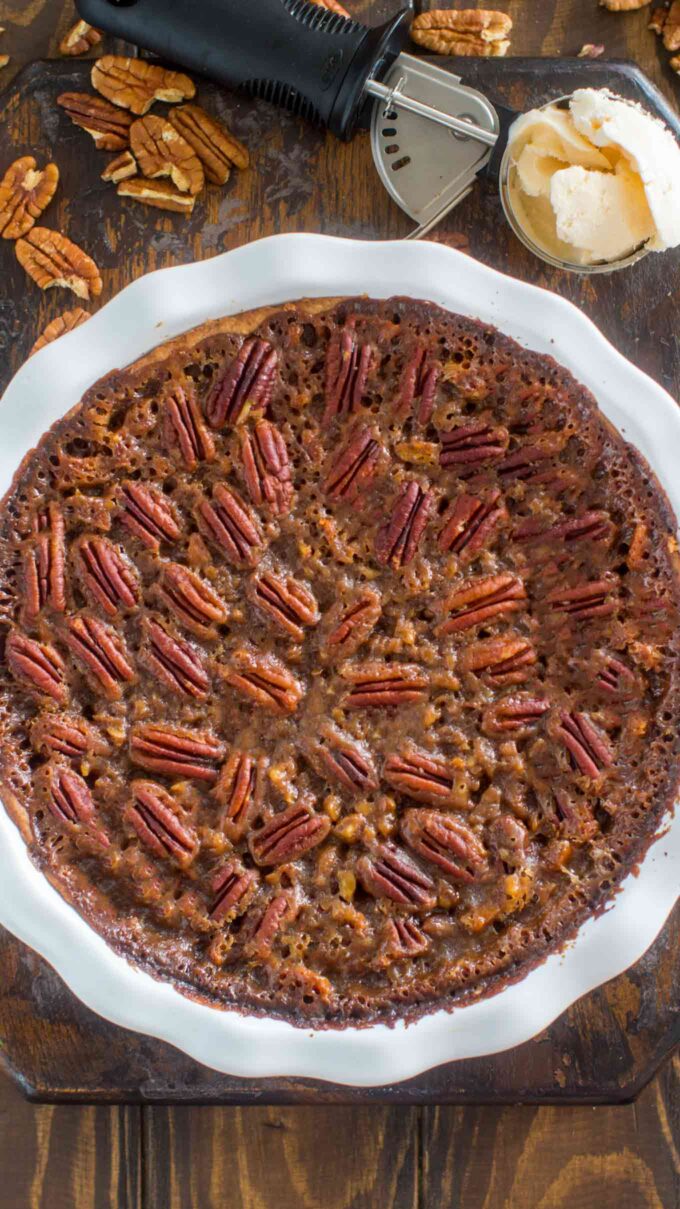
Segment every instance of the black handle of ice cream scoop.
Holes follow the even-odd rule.
[[[349,138],[360,121],[366,100],[364,85],[371,75],[381,76],[404,46],[412,14],[406,9],[381,26],[371,29],[305,0],[75,0],[80,16],[92,25],[149,50],[170,61],[252,95],[260,97],[325,126],[341,138]]]

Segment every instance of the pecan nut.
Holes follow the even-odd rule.
[[[280,894],[271,900],[260,916],[256,920],[244,947],[245,955],[250,956],[265,957],[270,953],[276,936],[284,922],[295,915],[295,902],[285,895]]]
[[[551,435],[551,438],[539,443],[521,445],[495,466],[501,480],[517,480],[526,482],[545,481],[546,477],[546,465],[554,456],[557,451],[557,443]]]
[[[173,858],[182,869],[191,864],[198,853],[199,843],[196,833],[181,816],[181,809],[175,799],[161,786],[150,780],[136,779],[131,783],[131,800],[125,810],[124,817],[145,845],[160,858]]]
[[[154,552],[158,552],[162,542],[172,543],[178,539],[181,532],[173,506],[158,488],[141,484],[129,479],[121,485],[117,494],[120,511],[119,515],[122,524]]]
[[[203,189],[205,181],[202,164],[192,148],[170,122],[153,114],[134,121],[130,128],[130,147],[142,175],[147,178],[169,177],[180,191],[196,195]]]
[[[325,428],[335,418],[341,418],[354,412],[362,403],[370,369],[373,359],[373,350],[369,344],[360,344],[353,330],[345,328],[342,332],[333,336],[329,343],[326,355],[325,370],[325,407],[322,424]]]
[[[100,97],[91,94],[66,92],[57,97],[57,104],[62,107],[73,124],[90,134],[97,148],[110,151],[123,151],[129,146],[130,128],[133,120],[130,115]]]
[[[245,170],[249,165],[249,154],[247,148],[240,142],[219,122],[199,106],[194,104],[185,104],[170,112],[168,120],[178,132],[193,149],[203,166],[206,178],[210,183],[223,185],[228,181],[232,165]]]
[[[186,728],[152,723],[142,723],[133,727],[130,734],[129,749],[131,761],[141,767],[170,776],[177,776],[213,782],[217,781],[220,764],[225,754],[224,744],[208,731],[194,731]]]
[[[64,613],[66,606],[65,575],[65,549],[64,522],[61,509],[55,501],[51,501],[37,516],[37,534],[24,549],[23,567],[24,613],[28,622],[33,622],[47,605],[56,612]]]
[[[432,879],[404,852],[394,846],[385,844],[378,847],[373,855],[362,856],[357,863],[357,875],[362,886],[366,892],[377,898],[386,898],[401,905],[415,909],[429,910],[436,905],[436,890]]]
[[[384,708],[405,705],[424,699],[429,689],[429,677],[423,669],[415,665],[389,663],[371,662],[366,664],[348,665],[342,669],[341,674],[352,686],[345,698],[344,704],[349,709],[370,708]]]
[[[156,100],[171,103],[193,99],[196,90],[193,82],[184,74],[168,70],[146,60],[106,55],[97,60],[93,65],[91,79],[93,87],[113,104],[142,117]]]
[[[190,697],[201,699],[206,696],[209,688],[209,678],[201,658],[190,644],[172,633],[155,619],[147,617],[144,621],[146,643],[141,652],[142,658],[150,670],[169,688]]]
[[[228,610],[225,603],[209,584],[198,575],[181,564],[167,562],[163,567],[157,588],[158,597],[178,620],[188,629],[197,636],[207,638],[213,635],[215,626],[227,622]]]
[[[601,776],[604,769],[610,767],[614,762],[612,751],[607,741],[593,724],[587,714],[577,711],[570,713],[561,710],[559,724],[555,730],[555,735],[565,746],[575,765],[582,774],[594,780]]]
[[[520,524],[513,532],[513,539],[518,542],[538,542],[552,546],[560,540],[566,544],[588,540],[599,541],[607,541],[611,539],[613,532],[612,520],[606,512],[592,510],[581,515],[572,517],[565,521],[545,529],[539,519],[532,517]]]
[[[62,55],[69,56],[77,56],[85,54],[102,40],[102,35],[101,31],[93,27],[87,22],[79,19],[66,33],[59,44],[59,50]]]
[[[27,234],[34,225],[35,221],[49,205],[55,193],[59,179],[59,171],[56,164],[48,163],[44,169],[38,171],[36,161],[32,156],[26,156],[15,161],[6,171],[0,185],[0,233],[4,239],[16,239]]]
[[[594,617],[608,616],[615,612],[617,605],[612,593],[613,584],[606,580],[587,582],[568,589],[555,589],[547,595],[546,601],[552,611],[582,620]]]
[[[37,716],[31,727],[31,742],[35,751],[45,755],[58,754],[75,759],[80,759],[86,755],[103,756],[110,754],[111,746],[102,736],[98,730],[81,717],[61,713],[45,712]]]
[[[204,498],[198,506],[196,515],[199,528],[205,537],[210,540],[233,565],[240,567],[254,566],[262,553],[263,536],[256,517],[234,490],[219,482],[213,488],[211,502]]]
[[[43,331],[36,340],[29,353],[29,357],[50,343],[81,325],[90,317],[89,313],[80,307],[77,307],[66,311],[47,324]]]
[[[439,612],[447,617],[436,629],[437,634],[443,636],[472,628],[521,609],[527,597],[523,581],[509,572],[465,581],[440,603]]]
[[[268,617],[297,642],[303,642],[305,628],[316,626],[319,620],[319,612],[316,600],[310,590],[298,583],[290,576],[282,579],[267,570],[250,578],[246,591],[248,598]]]
[[[258,506],[267,506],[275,516],[285,515],[290,509],[294,493],[288,452],[284,438],[277,428],[265,419],[256,422],[251,433],[244,427],[240,429],[240,449],[243,477],[252,502]]]
[[[407,958],[413,958],[422,954],[428,949],[430,943],[428,938],[413,920],[397,918],[386,920],[384,928],[381,949],[384,956],[389,959],[396,960]]]
[[[324,490],[331,499],[350,503],[367,490],[374,480],[383,449],[379,441],[377,429],[369,425],[359,424],[352,429],[344,446],[334,457],[324,483]]]
[[[509,735],[513,738],[526,738],[532,733],[539,720],[550,709],[550,704],[547,700],[523,696],[510,696],[489,707],[484,711],[482,719],[482,729],[486,735],[497,736]]]
[[[119,197],[128,198],[158,209],[179,213],[192,213],[195,205],[196,195],[181,192],[171,181],[153,180],[135,176],[120,180],[116,190]]]
[[[673,53],[680,51],[680,3],[676,0],[672,0],[671,4],[666,16],[663,27],[663,42],[665,49]],[[678,65],[671,59],[671,64],[674,70],[678,71]]]
[[[481,879],[489,872],[486,850],[474,831],[464,823],[450,815],[426,808],[410,808],[401,816],[400,831],[405,842],[418,856],[438,866],[448,875],[456,880],[470,884]]]
[[[177,450],[187,470],[195,470],[201,461],[211,462],[215,455],[214,442],[203,421],[193,388],[177,386],[166,399],[163,416],[163,426],[165,445],[171,453]]]
[[[449,763],[442,759],[433,757],[425,752],[410,748],[400,753],[396,753],[388,755],[383,766],[382,775],[391,787],[413,799],[433,805],[450,804],[459,804],[458,799],[457,780]]]
[[[447,431],[440,432],[441,447],[439,460],[442,467],[456,467],[461,478],[469,477],[503,457],[509,442],[509,433],[505,427],[495,427],[481,420],[457,426]]]
[[[138,603],[140,591],[137,576],[120,550],[107,538],[87,535],[79,539],[74,548],[83,586],[93,603],[100,605],[109,616],[116,616],[120,611],[133,609]]]
[[[223,924],[229,922],[246,909],[255,894],[257,887],[257,876],[254,871],[245,871],[237,862],[231,861],[221,868],[214,877],[211,884],[213,898],[210,910],[210,919]]]
[[[473,643],[461,652],[458,665],[461,671],[482,674],[492,685],[499,686],[507,684],[521,683],[530,673],[529,669],[537,662],[537,654],[529,641],[518,636],[484,638]]]
[[[222,768],[212,794],[221,808],[220,826],[231,843],[236,843],[241,840],[261,808],[263,800],[264,759],[255,757],[243,751],[233,751]]]
[[[313,810],[304,804],[295,804],[276,815],[260,829],[252,834],[249,840],[249,850],[256,863],[262,866],[269,866],[297,860],[324,840],[330,829],[330,819],[324,815],[315,814]]]
[[[276,656],[256,654],[241,648],[233,653],[231,663],[222,672],[224,679],[247,699],[264,708],[278,714],[283,715],[295,712],[303,694],[303,686]]]
[[[394,413],[396,419],[402,421],[412,414],[417,423],[425,428],[432,416],[437,385],[440,377],[440,368],[436,363],[429,361],[425,348],[419,347],[406,364],[403,374],[401,386]]]
[[[71,652],[82,666],[85,673],[96,689],[102,690],[107,698],[115,700],[122,696],[124,685],[135,679],[135,671],[131,664],[122,638],[111,627],[95,618],[84,614],[68,619],[64,639]]]
[[[480,551],[489,545],[490,540],[501,522],[507,519],[508,513],[499,490],[493,490],[485,496],[477,496],[466,494],[459,496],[445,517],[445,523],[438,536],[438,546],[443,551],[449,551],[460,556],[462,562],[468,562],[475,558]]]
[[[324,624],[325,635],[320,655],[324,661],[336,663],[355,653],[371,634],[381,615],[382,609],[381,597],[375,589],[367,588],[358,591],[348,600],[340,600],[331,608],[326,616]]]
[[[265,413],[271,399],[278,362],[277,352],[268,341],[253,337],[245,340],[237,355],[219,374],[206,401],[205,410],[209,424],[216,429],[221,428],[227,424],[231,427],[244,422],[251,413]]]
[[[368,751],[329,723],[325,723],[320,727],[318,737],[308,740],[304,749],[317,772],[322,776],[330,775],[353,793],[365,793],[378,788],[379,781],[375,766]]]
[[[43,227],[33,227],[24,238],[19,239],[15,246],[17,259],[28,274],[42,290],[58,286],[72,290],[78,297],[87,301],[101,293],[103,284],[99,271],[94,261],[80,248],[65,236]]]
[[[606,695],[618,697],[628,696],[634,689],[636,682],[635,676],[628,666],[614,656],[606,656],[596,678],[597,685]]]
[[[553,796],[555,817],[559,825],[559,831],[562,837],[575,844],[582,844],[593,838],[598,829],[598,825],[587,802],[568,794],[563,789],[554,789]]]
[[[443,10],[439,9],[420,13],[412,23],[410,32],[412,40],[426,50],[445,55],[459,55],[493,57],[500,57],[505,55],[510,44],[508,36],[512,27],[512,20],[509,15],[493,10]]]
[[[40,642],[30,638],[17,629],[13,629],[8,636],[5,647],[5,659],[10,672],[23,686],[39,696],[47,696],[64,705],[69,695],[65,679],[65,666],[58,652],[49,644]]]
[[[105,181],[117,184],[120,182],[135,176],[137,172],[137,164],[135,158],[129,150],[125,150],[109,162],[101,174],[101,179]]]
[[[87,784],[83,778],[69,767],[52,761],[42,769],[38,786],[49,810],[59,822],[73,825],[90,823],[95,815],[96,809],[93,797]]]
[[[413,480],[403,484],[393,508],[390,518],[378,531],[375,540],[375,556],[379,563],[399,568],[408,565],[412,560],[424,535],[434,504],[434,493],[430,490],[425,490],[417,481]]]

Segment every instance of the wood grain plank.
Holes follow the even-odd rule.
[[[24,1100],[19,1091],[5,1075],[0,1074],[0,1203],[4,1209],[142,1209],[140,1137],[141,1109],[129,1107],[103,1108],[73,1108],[35,1107]]]
[[[220,1209],[227,1203],[231,1209],[367,1209],[415,1209],[419,1204],[418,1174],[419,1110],[387,1108],[326,1109],[310,1108],[289,1109],[279,1108],[215,1109],[144,1108],[145,1197],[143,1209]]]

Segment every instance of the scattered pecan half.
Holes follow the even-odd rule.
[[[13,629],[8,636],[5,647],[5,660],[12,675],[27,689],[37,695],[50,697],[60,704],[64,704],[69,696],[65,678],[65,667],[60,655],[50,644],[40,642],[30,638],[17,629]]]
[[[105,537],[86,535],[77,540],[74,546],[75,555],[84,589],[93,602],[100,605],[109,616],[116,616],[120,611],[133,609],[138,604],[140,593],[138,578],[131,565],[120,549]]]
[[[130,129],[130,147],[142,175],[147,178],[169,177],[180,191],[196,195],[203,189],[205,181],[202,164],[191,147],[170,122],[153,114],[134,121]]]
[[[537,662],[537,656],[531,642],[514,634],[506,637],[494,637],[480,640],[463,649],[459,657],[458,666],[461,671],[467,672],[471,671],[484,676],[492,685],[499,686],[508,684],[521,683],[530,674],[529,669]]]
[[[75,825],[89,823],[95,817],[96,809],[91,792],[85,780],[68,766],[55,762],[50,762],[41,770],[37,783],[41,795],[44,799],[49,810],[59,822]]]
[[[228,181],[232,165],[245,170],[249,165],[249,154],[247,148],[238,140],[216,119],[196,104],[185,104],[171,111],[168,120],[193,150],[203,165],[206,179],[213,184],[223,185]]]
[[[596,684],[607,696],[621,697],[629,695],[634,689],[636,681],[635,676],[628,666],[619,659],[610,655],[605,658],[596,677]]]
[[[253,870],[246,871],[235,861],[229,861],[216,873],[211,882],[212,904],[210,910],[210,918],[223,924],[229,922],[244,911],[252,899],[257,888],[257,876]]]
[[[251,431],[242,426],[239,431],[240,451],[243,477],[252,502],[256,505],[268,507],[275,516],[285,515],[290,509],[294,493],[289,457],[285,441],[279,430],[270,421],[258,420]]]
[[[117,183],[129,179],[137,174],[137,164],[132,152],[125,149],[122,153],[109,162],[101,174],[101,179],[108,182]]]
[[[55,194],[59,179],[59,171],[56,164],[48,163],[44,169],[38,170],[36,160],[30,155],[15,161],[6,171],[0,185],[0,233],[4,239],[17,239],[27,234],[34,225],[35,221],[47,207]]]
[[[325,428],[334,418],[341,418],[354,412],[362,403],[369,372],[373,358],[373,350],[369,344],[360,344],[353,330],[346,328],[341,332],[332,336],[327,348],[325,367],[325,407],[322,424]]]
[[[658,35],[662,35],[668,11],[665,7],[658,7],[651,11],[648,28]]]
[[[496,470],[501,480],[516,480],[526,482],[541,482],[545,480],[546,472],[546,466],[554,457],[558,447],[557,443],[552,437],[541,442],[521,445],[496,464]]]
[[[196,197],[192,194],[180,192],[172,182],[146,179],[142,177],[132,177],[120,181],[117,186],[117,194],[121,197],[126,197],[152,207],[173,212],[186,213],[193,213]]]
[[[62,614],[66,607],[65,574],[65,546],[63,514],[58,503],[51,501],[37,516],[37,532],[24,549],[23,566],[24,616],[32,623],[46,606]]]
[[[122,696],[124,685],[134,680],[135,674],[122,638],[114,629],[86,613],[67,619],[64,641],[83,668],[86,675],[95,688],[103,691],[107,699],[116,700]]]
[[[213,782],[217,780],[221,762],[225,754],[224,744],[208,731],[197,731],[165,724],[141,723],[131,729],[129,744],[130,759],[136,764],[146,769],[174,777],[178,776]]]
[[[452,466],[456,468],[460,477],[465,478],[477,473],[480,469],[491,465],[505,454],[509,440],[508,430],[504,427],[494,427],[490,424],[480,420],[462,424],[447,431],[439,432],[441,446],[439,462],[442,467]]]
[[[555,734],[566,748],[579,771],[584,775],[593,779],[600,777],[604,769],[610,767],[614,762],[613,754],[606,739],[593,724],[587,714],[577,711],[570,713],[562,711],[559,716],[560,721],[555,730]]]
[[[351,503],[368,488],[373,481],[382,451],[377,429],[366,424],[357,424],[350,430],[346,442],[339,452],[332,455],[331,464],[324,482],[324,490],[331,499]]]
[[[131,799],[124,812],[124,817],[144,843],[160,858],[173,858],[180,867],[184,868],[191,864],[198,853],[199,843],[195,830],[182,818],[181,807],[168,791],[151,780],[136,779],[131,782]]]
[[[604,44],[584,43],[578,53],[577,57],[592,59],[600,58],[604,54],[605,50]]]
[[[345,706],[350,709],[371,708],[383,708],[412,703],[423,699],[429,690],[429,677],[425,670],[415,665],[389,663],[371,662],[363,664],[345,666],[341,670],[342,677],[352,685],[344,700]]]
[[[638,10],[648,5],[651,0],[599,0],[600,5],[610,11],[617,12],[624,12]]]
[[[439,54],[496,57],[504,56],[510,44],[508,36],[512,28],[512,20],[509,15],[495,10],[473,9],[439,10],[421,12],[412,23],[410,33],[412,40],[425,49]],[[627,0],[618,0],[623,4]]]
[[[99,731],[82,717],[63,713],[45,712],[38,714],[31,727],[31,742],[34,750],[46,755],[58,754],[71,758],[82,759],[85,755],[102,756],[110,755],[111,745],[103,737]]]
[[[128,480],[121,485],[117,492],[117,501],[120,507],[119,517],[122,524],[154,552],[158,551],[162,542],[174,543],[180,536],[181,532],[173,506],[160,489]]]
[[[80,248],[65,236],[43,227],[34,227],[27,236],[18,240],[15,246],[18,261],[40,288],[46,290],[55,286],[71,289],[78,297],[88,301],[102,292],[102,280],[95,262]]]
[[[168,70],[141,58],[130,58],[107,55],[97,60],[93,65],[91,79],[93,87],[114,104],[142,117],[155,101],[174,103],[192,99],[196,92],[194,83],[185,74]]]
[[[251,413],[264,413],[269,405],[274,385],[278,359],[276,350],[265,340],[252,337],[245,340],[237,355],[218,375],[206,401],[205,411],[209,424],[216,429],[243,423]]]
[[[233,652],[230,664],[222,670],[223,678],[247,699],[268,710],[281,715],[295,712],[303,694],[303,687],[282,662],[272,655],[257,654],[245,649],[241,649]]]
[[[251,834],[248,844],[252,857],[258,865],[268,866],[297,860],[325,839],[330,829],[330,819],[324,815],[318,815],[307,805],[300,803],[291,806],[276,815],[260,829]]]
[[[205,580],[185,566],[177,563],[166,563],[163,567],[158,584],[158,596],[177,620],[197,636],[207,638],[213,635],[215,625],[223,624],[227,620],[228,610],[224,601]]]
[[[438,625],[436,633],[441,636],[475,627],[521,609],[526,598],[526,591],[521,579],[509,573],[505,573],[466,580],[440,603],[438,612],[447,618]]]
[[[382,776],[392,788],[418,801],[434,805],[450,804],[456,799],[454,773],[449,763],[443,759],[434,757],[428,753],[409,747],[402,752],[388,755],[383,765]]]
[[[472,829],[463,822],[450,815],[426,808],[410,808],[401,816],[400,829],[401,835],[410,848],[419,856],[437,865],[447,874],[457,880],[469,883],[479,880],[488,872],[488,860],[484,846]]]
[[[254,604],[297,642],[303,642],[305,628],[315,626],[318,622],[320,616],[316,600],[310,590],[288,575],[285,579],[275,576],[271,571],[264,571],[249,578],[246,590],[247,596]]]
[[[292,918],[296,910],[294,901],[291,896],[280,894],[271,900],[264,910],[254,922],[244,946],[245,956],[256,956],[262,958],[271,952],[272,946],[277,934],[284,922]]]
[[[396,402],[394,411],[395,419],[402,421],[412,414],[418,424],[425,427],[429,422],[432,415],[436,390],[440,375],[440,368],[436,363],[429,361],[425,348],[419,347],[406,364],[403,374],[400,392]]]
[[[77,307],[64,312],[49,323],[37,339],[29,352],[29,357],[53,341],[73,330],[85,322],[90,317],[89,313],[80,307]]]
[[[381,615],[382,607],[380,594],[372,588],[362,588],[357,591],[347,600],[339,600],[330,609],[324,620],[324,636],[321,648],[321,656],[324,661],[336,663],[355,653],[371,634]]]
[[[616,611],[616,600],[614,596],[614,585],[608,580],[586,582],[567,589],[555,589],[547,595],[546,601],[552,611],[580,620],[610,615]]]
[[[667,14],[663,29],[663,42],[665,49],[673,53],[680,50],[680,0],[673,0]],[[678,66],[671,59],[670,64],[673,70],[678,70]]]
[[[585,800],[566,793],[563,789],[555,789],[552,795],[554,803],[555,815],[559,823],[560,834],[574,844],[582,844],[593,838],[598,830],[598,825],[588,804]]]
[[[304,746],[304,750],[317,772],[322,776],[330,775],[353,793],[364,793],[378,788],[379,780],[373,761],[368,751],[330,723],[326,722],[319,727],[319,733],[308,740]]]
[[[225,762],[212,792],[213,796],[221,808],[220,825],[230,842],[236,843],[243,838],[254,818],[259,813],[263,800],[263,782],[265,762],[263,758],[258,758],[243,751],[234,751]]]
[[[203,420],[193,387],[188,384],[184,387],[176,385],[165,401],[163,415],[163,429],[165,445],[170,452],[178,452],[187,470],[195,470],[201,461],[211,462],[215,455],[214,441]]]
[[[509,696],[484,710],[482,718],[482,729],[486,735],[497,736],[508,735],[513,738],[524,738],[532,734],[538,721],[550,708],[550,701],[526,696]]]
[[[98,149],[112,151],[124,151],[129,145],[130,128],[133,120],[130,115],[100,97],[85,93],[61,93],[56,102],[63,109],[74,124],[89,133]]]
[[[482,549],[486,548],[501,522],[507,519],[508,514],[500,490],[496,489],[483,496],[464,494],[457,498],[445,516],[444,523],[438,537],[439,548],[443,551],[449,551],[460,556],[463,563],[472,561]]]
[[[101,31],[93,27],[84,20],[79,20],[66,32],[59,45],[59,52],[65,56],[77,56],[85,54],[102,40],[102,35]]]
[[[389,519],[378,531],[375,540],[375,556],[379,563],[399,568],[408,565],[415,555],[422,539],[434,506],[434,492],[423,488],[416,480],[403,483]]]
[[[192,645],[173,633],[153,617],[144,617],[143,627],[146,641],[140,652],[143,660],[149,669],[169,688],[190,697],[201,699],[207,695],[210,682],[203,661]]]
[[[416,909],[429,910],[436,904],[436,890],[432,879],[403,851],[392,845],[385,844],[378,847],[371,856],[362,856],[357,863],[357,873],[360,883],[366,892],[377,898],[386,898],[401,905]]]
[[[390,960],[409,959],[420,955],[428,949],[430,941],[414,921],[397,917],[386,921],[382,935],[381,953]]]
[[[229,562],[238,567],[254,566],[260,558],[263,547],[263,535],[256,516],[235,491],[219,481],[213,488],[211,500],[202,499],[196,510],[197,523],[204,536],[216,546]]]

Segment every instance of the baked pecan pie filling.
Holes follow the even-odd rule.
[[[0,535],[2,794],[39,867],[91,925],[131,961],[210,1002],[322,1024],[389,1019],[479,997],[524,973],[599,907],[643,854],[677,788],[680,589],[672,512],[645,462],[603,418],[590,394],[550,358],[528,352],[489,326],[407,299],[297,303],[209,324],[99,382],[24,461],[3,504]]]

